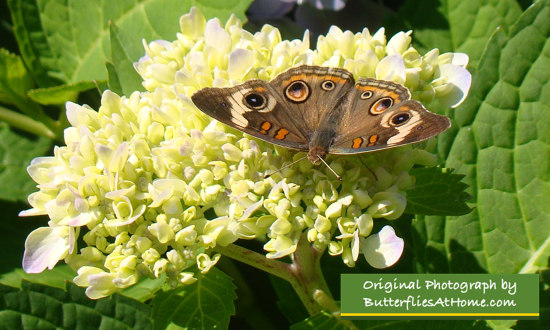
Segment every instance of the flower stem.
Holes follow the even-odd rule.
[[[34,134],[40,135],[51,139],[55,139],[57,138],[56,134],[45,125],[41,122],[35,120],[27,116],[8,109],[4,107],[0,106],[0,120],[7,122],[11,126],[28,132]]]
[[[233,244],[223,247],[217,246],[215,250],[224,255],[247,264],[251,266],[288,281],[292,286],[301,300],[310,315],[315,315],[323,310],[333,314],[339,314],[339,308],[332,296],[322,273],[320,265],[320,260],[322,253],[310,245],[305,235],[302,235],[292,256],[292,263],[290,264],[276,260],[267,258],[261,254]]]
[[[292,266],[287,263],[272,259],[267,259],[264,255],[239,246],[234,244],[229,245],[224,247],[220,246],[216,246],[214,250],[226,256],[251,266],[288,281],[294,276],[290,268]]]
[[[290,282],[293,287],[304,304],[310,315],[316,314],[322,310],[332,313],[339,311],[336,303],[332,304],[328,301],[334,301],[327,284],[322,273],[320,265],[320,260],[322,253],[310,245],[305,235],[302,235],[297,245],[296,251],[292,254],[292,264],[291,268],[295,278]],[[322,305],[318,297],[323,297],[327,303]]]

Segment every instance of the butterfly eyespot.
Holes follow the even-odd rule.
[[[255,93],[250,93],[244,96],[244,104],[251,109],[256,110],[257,110],[261,109],[265,107],[266,103],[265,97],[259,94]]]
[[[401,113],[400,113],[394,116],[390,119],[390,123],[395,126],[399,126],[402,125],[407,122],[410,118],[411,117],[409,113],[405,112]]]
[[[227,103],[223,101],[222,102],[221,100],[220,105],[225,108],[226,106],[227,108]]]
[[[368,99],[372,97],[373,93],[372,91],[367,91],[363,92],[360,96],[361,99]]]
[[[372,105],[370,109],[370,113],[374,115],[377,115],[382,113],[393,105],[393,99],[392,99],[388,97],[385,97],[378,100]]]
[[[334,89],[336,85],[335,84],[334,82],[330,80],[326,80],[321,84],[321,88],[326,91],[330,91]]]
[[[285,90],[285,96],[291,101],[296,103],[300,103],[306,101],[310,94],[309,90],[309,86],[303,81],[299,80],[297,80],[288,85],[286,89]]]

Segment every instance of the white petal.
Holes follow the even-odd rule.
[[[351,245],[352,258],[354,262],[357,261],[359,255],[360,249],[360,245],[359,232],[357,229],[354,233],[352,240]]]
[[[195,38],[199,36],[200,32],[204,30],[205,18],[200,10],[195,7],[192,7],[189,13],[180,17],[180,28],[183,34],[187,36]]]
[[[411,39],[410,35],[413,31],[409,31],[407,32],[400,32],[395,35],[388,41],[387,46],[386,45],[388,55],[401,54],[409,47],[412,37]]]
[[[220,22],[216,19],[210,19],[206,24],[204,35],[206,44],[218,50],[219,53],[226,53],[230,48],[232,43],[231,38],[227,32],[221,27]]]
[[[23,258],[23,269],[28,273],[39,273],[47,268],[52,269],[58,261],[62,259],[67,255],[69,248],[69,232],[63,228],[41,227],[30,233],[25,242],[25,250]]]
[[[404,84],[406,79],[406,70],[405,65],[403,59],[400,54],[396,54],[385,57],[381,60],[376,69],[376,78],[382,80],[386,80]]]
[[[394,229],[390,226],[384,226],[379,233],[370,236],[363,240],[361,244],[361,250],[367,261],[372,267],[380,269],[390,267],[398,261],[402,254],[404,247],[404,241],[395,235]]]
[[[438,61],[440,65],[445,64],[451,64],[460,66],[465,68],[469,62],[469,58],[467,54],[463,53],[443,53],[445,54],[441,54],[438,58]]]
[[[246,74],[253,68],[254,64],[254,55],[252,51],[244,49],[235,49],[230,53],[229,58],[228,69],[229,77],[239,81],[243,79]]]
[[[437,80],[434,80],[434,89],[436,92],[436,96],[442,105],[454,108],[461,104],[468,94],[471,84],[472,77],[469,71],[460,66],[451,64],[443,64],[439,66],[435,76],[439,75],[446,83],[437,86]]]
[[[258,202],[254,203],[248,207],[246,209],[243,214],[239,220],[240,221],[246,220],[247,219],[257,210],[261,207],[263,206],[263,195],[262,197]]]

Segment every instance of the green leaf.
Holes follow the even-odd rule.
[[[118,76],[117,70],[112,62],[107,61],[106,63],[105,63],[108,74],[108,78],[107,82],[108,84],[108,88],[113,92],[119,95],[122,95],[122,88],[120,80]]]
[[[0,182],[2,182],[2,189],[0,189],[0,199],[12,201],[26,201],[28,195],[32,192],[36,191],[36,184],[31,179],[25,170],[33,158],[46,154],[51,149],[51,140],[40,137],[29,137],[13,132],[6,123],[0,122],[0,157],[1,161],[0,168]]]
[[[119,292],[119,294],[123,295],[142,302],[146,301],[154,297],[156,292],[160,290],[166,281],[166,275],[162,274],[159,278],[145,278],[141,280],[137,283]]]
[[[470,58],[470,66],[475,68],[487,41],[498,26],[505,29],[517,20],[522,11],[516,0],[469,1],[457,0],[409,0],[400,9],[396,19],[402,24],[414,31],[413,40],[420,45],[419,50],[425,52],[437,47],[442,52],[463,52],[468,54]]]
[[[132,50],[127,48],[125,43],[121,39],[120,31],[115,24],[110,24],[111,55],[114,72],[109,72],[110,78],[115,78],[112,76],[116,74],[116,78],[112,84],[118,84],[117,88],[119,85],[121,90],[120,92],[125,95],[129,95],[134,91],[143,91],[145,90],[141,83],[142,83],[142,78],[133,67],[134,60],[132,59],[130,54]],[[111,68],[107,67],[108,71]]]
[[[55,85],[60,82],[48,74],[48,67],[54,67],[56,63],[54,56],[48,44],[48,40],[41,26],[40,14],[37,1],[27,0],[7,0],[10,11],[13,24],[14,33],[23,59],[29,71],[33,78],[39,86],[46,87]]]
[[[295,330],[318,329],[330,329],[334,330],[341,329],[349,329],[349,321],[344,321],[337,317],[324,312],[322,312],[317,314],[291,326],[290,329]]]
[[[456,110],[454,121],[458,128],[451,144],[446,163],[447,167],[455,168],[458,173],[466,175],[464,181],[470,186],[476,207],[470,214],[458,217],[447,217],[445,224],[444,250],[439,251],[450,258],[449,272],[465,272],[482,269],[490,273],[531,273],[548,266],[550,251],[550,148],[550,81],[550,63],[548,50],[550,43],[550,1],[540,1],[527,9],[507,37],[503,30],[498,30],[492,37],[480,62],[478,71],[473,78],[472,92],[465,104]],[[437,217],[426,217],[425,222],[428,227],[442,220]],[[441,233],[434,233],[434,237],[426,238],[441,243]]]
[[[77,274],[68,265],[59,265],[50,270],[46,270],[37,274],[31,274],[25,273],[23,269],[19,268],[7,273],[0,275],[0,283],[6,285],[18,288],[21,288],[22,282],[25,281],[59,288],[65,290],[65,281],[71,281]]]
[[[5,49],[0,49],[0,102],[20,106],[25,103],[26,95],[27,91],[33,87],[33,83],[32,79],[24,65],[20,57],[10,53],[10,52]]]
[[[63,104],[68,101],[76,101],[77,98],[80,92],[88,90],[96,87],[96,83],[89,81],[85,81],[72,84],[65,84],[47,88],[41,88],[30,90],[28,94],[30,98],[34,101],[43,105],[56,105]]]
[[[516,22],[522,11],[520,6],[516,0],[465,1],[461,0],[448,0],[446,5],[450,28],[450,38],[452,41],[453,51],[467,53],[470,58],[470,66],[475,68],[481,56],[487,42],[497,27],[502,28],[506,33],[509,26]]]
[[[277,296],[277,306],[279,309],[290,323],[296,323],[304,319],[308,314],[306,309],[295,291],[290,283],[278,277],[270,275],[269,278],[275,292]]]
[[[421,215],[462,215],[470,212],[471,208],[467,206],[465,202],[472,197],[464,191],[468,186],[460,180],[465,176],[453,174],[451,170],[433,167],[431,168],[414,168],[410,174],[416,178],[416,184],[414,189],[407,192],[407,204],[405,213]]]
[[[49,0],[9,0],[9,5],[15,27],[14,31],[19,44],[24,61],[34,75],[40,87],[50,87],[61,82],[74,84],[83,81],[106,80],[107,74],[104,64],[110,57],[109,22],[114,22],[120,30],[120,42],[124,44],[133,62],[143,55],[142,39],[148,40],[163,39],[174,40],[179,29],[178,18],[189,11],[192,5],[201,8],[207,17],[218,17],[223,21],[233,14],[245,20],[245,11],[251,0],[227,0],[222,2],[210,0],[125,0],[77,1]]]
[[[357,328],[366,330],[373,329],[379,330],[380,329],[442,329],[451,330],[455,329],[459,330],[466,329],[489,329],[481,324],[475,324],[475,321],[461,320],[447,320],[443,323],[439,320],[352,320]],[[343,321],[338,317],[322,312],[306,319],[299,323],[295,324],[290,328],[293,330],[320,329],[350,329],[348,321]]]
[[[207,274],[199,276],[197,281],[190,285],[170,291],[157,294],[153,301],[153,313],[155,329],[164,329],[168,327],[176,326],[195,329],[208,329],[214,328],[225,329],[228,327],[230,316],[235,314],[235,310],[233,302],[236,298],[235,287],[232,282],[231,278],[216,268],[212,268]]]
[[[150,308],[146,305],[137,301],[118,295],[97,300],[89,300],[84,293],[84,289],[68,284],[66,291],[61,289],[27,282],[23,282],[22,289],[17,289],[0,285],[0,311],[0,323],[4,328],[15,329],[23,328],[32,329],[57,329],[61,328],[72,329],[80,328],[125,329],[151,329]]]

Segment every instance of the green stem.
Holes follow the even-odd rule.
[[[267,258],[263,255],[258,253],[231,243],[230,245],[224,247],[220,246],[216,246],[214,250],[235,260],[239,261],[256,268],[283,279],[289,281],[294,277],[289,264],[276,260]]]
[[[57,138],[56,134],[45,125],[44,124],[29,117],[8,109],[4,107],[0,106],[0,120],[7,122],[11,126],[28,132],[34,134],[40,135],[51,139],[55,139]]]
[[[314,315],[324,310],[334,315],[339,315],[339,309],[338,305],[334,300],[322,273],[320,263],[322,252],[316,249],[309,244],[305,235],[302,235],[297,245],[296,251],[292,255],[292,263],[290,264],[276,260],[267,258],[263,255],[258,253],[233,244],[225,247],[216,247],[215,250],[224,255],[247,264],[251,266],[288,281],[294,289],[310,315]]]
[[[296,251],[292,254],[292,270],[295,278],[290,282],[293,287],[304,304],[310,315],[318,314],[322,309],[330,313],[339,312],[336,303],[332,304],[328,303],[321,305],[318,297],[323,297],[323,301],[334,301],[323,275],[320,264],[321,252],[310,245],[305,235],[302,235],[297,245]],[[336,310],[332,309],[336,306]]]

